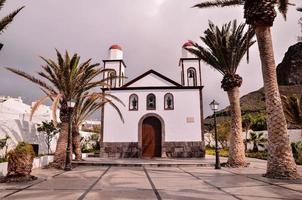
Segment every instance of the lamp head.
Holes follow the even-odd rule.
[[[217,101],[213,100],[209,105],[210,105],[210,107],[213,111],[217,111],[219,108],[219,103]]]

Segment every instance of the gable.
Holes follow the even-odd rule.
[[[166,87],[170,87],[181,86],[180,84],[172,80],[157,72],[153,70],[151,70],[147,72],[129,82],[122,87],[126,87]]]

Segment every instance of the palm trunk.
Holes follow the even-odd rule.
[[[255,27],[258,44],[262,66],[262,70],[266,102],[267,119],[268,137],[268,157],[266,177],[273,178],[286,179],[290,179],[297,178],[299,175],[297,171],[297,167],[293,158],[289,140],[289,136],[287,130],[287,125],[283,110],[282,104],[279,92],[276,75],[276,68],[273,49],[271,32],[270,27],[260,26]]]
[[[240,167],[245,166],[246,162],[245,161],[245,150],[243,141],[242,128],[242,124],[240,102],[240,96],[239,87],[235,87],[232,89],[227,91],[229,100],[230,101],[231,123],[231,131],[230,144],[228,161],[228,165],[231,167]]]
[[[72,135],[73,152],[75,155],[75,160],[82,160],[81,144],[80,142],[81,138],[78,127],[73,126]]]
[[[59,137],[57,143],[56,150],[54,155],[54,159],[53,163],[56,168],[64,169],[66,158],[66,152],[68,136],[68,127],[69,121],[67,103],[66,106],[62,106],[60,111],[60,115],[61,125]]]

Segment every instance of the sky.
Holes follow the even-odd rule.
[[[0,41],[4,46],[0,53],[0,95],[5,95],[16,97],[20,96],[28,103],[34,101],[42,95],[38,87],[26,80],[7,71],[3,67],[11,67],[18,68],[30,73],[35,73],[39,71],[43,63],[39,56],[56,59],[55,48],[63,52],[67,50],[71,53],[78,53],[83,61],[92,58],[94,63],[101,62],[108,57],[108,48],[113,44],[118,44],[122,46],[124,51],[124,60],[127,65],[126,75],[130,80],[150,69],[155,70],[180,83],[180,68],[178,64],[181,53],[181,46],[188,40],[192,40],[201,44],[199,38],[207,28],[209,20],[220,26],[231,20],[236,19],[240,22],[244,22],[242,7],[226,8],[199,9],[190,7],[203,0],[86,0],[9,0],[0,12],[1,18],[11,11],[21,6],[26,6],[4,33],[0,34]],[[302,16],[292,5],[289,10],[286,22],[279,13],[272,31],[276,62],[280,64],[288,47],[296,43],[301,30],[297,20]],[[202,76],[204,88],[203,92],[205,116],[212,114],[208,104],[214,99],[220,103],[221,108],[227,107],[228,103],[227,95],[221,88],[222,75],[209,66],[202,63]],[[238,69],[238,74],[243,77],[243,84],[240,89],[242,95],[261,88],[263,84],[259,54],[257,44],[250,49],[250,61],[248,65],[244,58]],[[293,0],[290,2],[300,4],[299,0]]]

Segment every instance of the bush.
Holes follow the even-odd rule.
[[[294,157],[296,162],[298,165],[302,165],[302,141],[297,141],[299,142],[295,142],[291,143],[292,150],[293,156]]]
[[[257,152],[246,152],[246,157],[255,158],[265,160],[267,160],[268,154],[266,151],[261,151]]]
[[[219,155],[222,157],[228,157],[229,153],[228,149],[220,149],[219,151]],[[206,148],[206,154],[209,155],[215,155],[215,148]]]

